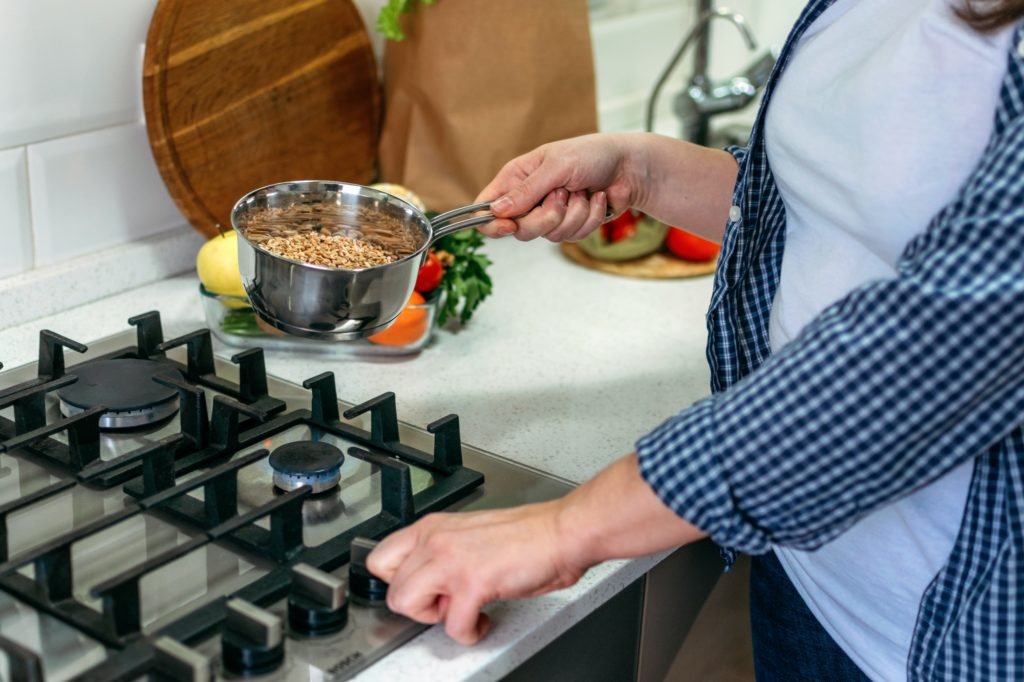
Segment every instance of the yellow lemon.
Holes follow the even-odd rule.
[[[422,212],[426,210],[424,203],[418,195],[406,187],[395,183],[378,183],[371,185],[371,188],[379,190],[393,195],[410,203]]]
[[[205,288],[214,294],[247,298],[242,282],[239,268],[236,232],[232,231],[224,234],[215,236],[206,242],[199,250],[196,263],[198,277]],[[225,302],[231,307],[244,307],[244,302]]]

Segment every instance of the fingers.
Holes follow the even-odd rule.
[[[444,621],[446,632],[455,640],[465,645],[475,644],[490,630],[491,621],[480,612],[489,599],[467,584],[456,590],[445,582],[451,578],[443,565],[435,561],[427,561],[414,570],[408,572],[404,566],[398,571],[395,584],[389,587],[387,598],[388,608],[419,622],[433,624]]]
[[[573,192],[569,197],[567,208],[559,226],[545,235],[547,239],[553,242],[561,242],[571,237],[583,226],[589,215],[589,202],[585,192]]]
[[[487,237],[498,238],[504,237],[513,234],[517,231],[518,226],[514,220],[508,219],[496,219],[478,228],[478,230]]]
[[[446,618],[449,608],[450,598],[441,591],[437,583],[438,573],[437,566],[427,562],[420,565],[419,570],[409,574],[403,570],[404,577],[398,579],[394,585],[389,586],[387,597],[388,608],[394,612],[403,614],[412,619],[424,623],[435,624]]]
[[[506,163],[491,182],[481,191],[473,203],[492,202],[503,196],[514,186],[520,183],[543,163],[544,153],[542,148],[538,148]]]
[[[514,234],[515,238],[521,241],[528,241],[548,234],[558,229],[562,224],[569,208],[569,194],[565,189],[559,188],[547,195],[539,206],[515,221],[518,228]]]
[[[559,188],[565,187],[569,180],[568,168],[558,159],[552,159],[545,156],[537,167],[530,172],[522,174],[520,178],[509,187],[505,193],[494,200],[491,207],[493,213],[500,218],[515,218],[527,214]]]
[[[599,225],[603,215],[596,220],[592,218],[595,197],[588,198],[587,192],[598,190],[612,191],[617,194],[628,193],[626,188],[615,185],[619,155],[614,145],[599,136],[588,136],[544,145],[507,163],[488,186],[477,197],[477,202],[491,202],[491,210],[497,219],[479,229],[482,234],[492,237],[514,235],[523,242],[543,236],[554,242],[579,239]],[[628,196],[622,196],[623,204],[628,206]],[[607,204],[607,196],[603,193],[600,200]]]
[[[497,219],[480,230],[489,236],[496,237],[511,235],[522,241],[528,241],[540,237],[544,237],[553,242],[574,241],[581,239],[595,229],[604,221],[607,208],[607,196],[605,192],[597,192],[588,199],[585,192],[568,193],[565,189],[559,188],[548,195],[538,207],[515,220]]]
[[[489,631],[490,623],[480,610],[493,599],[510,599],[542,593],[572,584],[581,573],[568,572],[559,556],[560,546],[556,533],[552,532],[557,505],[545,503],[508,509],[451,514],[431,514],[382,541],[368,558],[368,569],[389,581],[387,604],[392,610],[424,623],[444,623],[449,636],[464,644],[474,644]],[[595,221],[604,212],[603,197],[585,203],[581,197],[568,197],[559,224],[568,215],[572,223]],[[545,205],[558,199],[550,197],[545,199]],[[555,211],[557,207],[541,205],[545,209]]]
[[[595,230],[604,222],[607,209],[607,196],[605,192],[597,192],[590,199],[588,206],[588,213],[586,218],[578,229],[570,236],[565,239],[568,241],[577,241],[583,238]]]
[[[463,595],[453,596],[445,620],[445,630],[448,635],[463,645],[474,645],[487,634],[491,626],[491,620],[480,611],[484,602],[470,593]]]
[[[385,538],[373,549],[367,558],[367,568],[376,576],[385,582],[392,583],[397,572],[418,544],[419,531],[422,527],[419,523],[395,532]]]
[[[541,236],[548,236],[562,227],[564,220],[570,209],[571,198],[566,189],[558,188],[547,195],[539,205],[517,219],[499,218],[479,228],[482,233],[491,237],[501,237],[513,235],[521,241],[529,241]],[[578,199],[571,202],[578,205]],[[578,215],[578,207],[573,210]]]

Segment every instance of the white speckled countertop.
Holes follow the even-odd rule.
[[[439,331],[431,345],[417,355],[398,359],[329,359],[270,351],[266,354],[268,372],[295,382],[329,369],[336,374],[339,398],[358,402],[389,390],[396,391],[399,419],[420,426],[448,413],[458,413],[465,442],[572,481],[581,482],[630,449],[638,436],[708,392],[708,372],[704,356],[706,333],[703,316],[711,290],[711,277],[682,280],[632,280],[585,270],[565,260],[556,247],[546,242],[521,243],[507,238],[489,244],[496,293],[481,306],[467,328],[457,333]],[[501,677],[653,566],[660,557],[610,562],[594,568],[575,586],[541,598],[496,604],[489,608],[497,625],[484,643],[468,649],[455,644],[435,626],[364,672],[358,680],[493,680]],[[35,360],[39,330],[47,327],[84,343],[125,330],[128,316],[153,309],[160,310],[167,338],[204,325],[195,276],[187,275],[162,281],[0,331],[0,360],[9,368]]]

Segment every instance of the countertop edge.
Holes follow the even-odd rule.
[[[612,277],[569,264],[552,244],[499,243],[488,247],[495,263],[495,297],[479,309],[468,329],[445,336],[416,358],[384,362],[326,361],[278,351],[267,355],[267,371],[294,383],[329,368],[336,371],[340,398],[361,400],[390,389],[400,380],[399,419],[421,426],[451,410],[464,417],[463,440],[513,461],[570,481],[586,481],[616,456],[627,453],[635,436],[707,392],[707,371],[702,352],[706,335],[703,316],[710,287],[710,279],[646,282]],[[666,554],[636,559],[613,561],[592,568],[575,586],[537,598],[497,603],[487,608],[497,621],[494,631],[480,645],[466,648],[456,644],[435,626],[357,676],[359,680],[395,679],[494,680],[512,670],[658,563]],[[160,310],[166,338],[207,326],[199,305],[196,275],[192,272],[125,290],[0,330],[0,360],[9,368],[35,360],[40,329],[50,328],[85,344],[128,329],[127,317],[150,310]],[[518,315],[530,301],[544,301],[533,316]],[[501,421],[488,418],[499,412],[507,416]],[[635,319],[651,320],[652,324],[636,325]],[[561,295],[549,296],[553,285]]]

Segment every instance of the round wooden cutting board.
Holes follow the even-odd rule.
[[[695,262],[682,260],[666,253],[658,252],[634,260],[617,262],[603,261],[591,257],[574,243],[562,243],[560,246],[563,253],[571,260],[585,267],[620,276],[649,279],[674,279],[701,276],[714,273],[717,265],[717,259],[705,262]]]
[[[230,228],[230,211],[236,201],[251,190],[280,181],[307,179],[337,180],[365,184],[373,180],[381,104],[376,61],[365,26],[351,0],[159,0],[151,22],[144,57],[143,96],[148,135],[157,165],[174,201],[195,228],[209,237]]]

